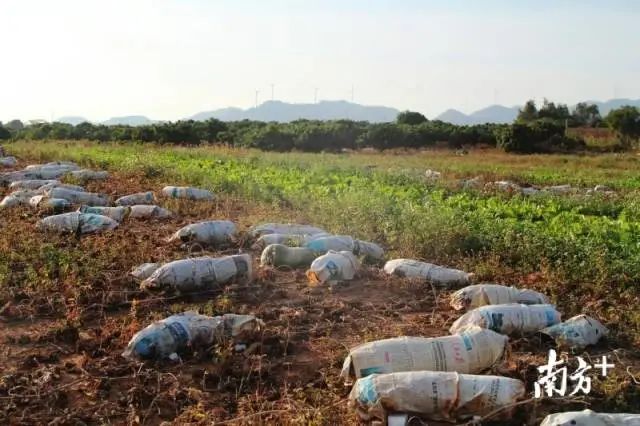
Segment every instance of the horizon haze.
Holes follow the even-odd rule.
[[[272,99],[290,103],[313,103],[317,100],[342,99],[365,105],[384,105],[400,110],[416,110],[432,118],[451,108],[467,114],[490,105],[518,106],[528,99],[549,100],[571,104],[590,99],[640,98],[638,47],[640,3],[620,0],[605,3],[593,1],[484,1],[481,5],[468,0],[458,2],[405,0],[300,2],[293,0],[266,2],[251,0],[207,2],[202,0],[116,1],[102,3],[81,1],[5,0],[0,6],[3,23],[0,27],[5,65],[0,70],[3,86],[0,119],[53,119],[64,116],[84,116],[100,122],[115,116],[138,115],[160,120],[176,120],[201,112],[230,107],[246,109]]]

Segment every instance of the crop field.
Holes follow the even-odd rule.
[[[577,354],[595,362],[604,354],[616,365],[605,378],[594,375],[591,393],[587,396],[530,400],[516,407],[511,421],[484,419],[486,424],[538,424],[546,413],[576,409],[637,412],[640,408],[640,287],[640,157],[629,154],[515,156],[487,149],[460,155],[452,151],[322,154],[274,153],[209,146],[190,148],[154,145],[56,141],[44,142],[20,141],[4,145],[19,160],[16,170],[30,164],[64,159],[111,172],[108,180],[89,183],[86,189],[116,197],[142,191],[159,191],[164,185],[186,185],[207,188],[219,196],[212,202],[160,200],[159,204],[178,214],[167,221],[127,219],[114,231],[79,237],[38,232],[35,223],[45,215],[27,206],[0,211],[0,424],[355,424],[358,419],[346,404],[349,390],[338,375],[349,348],[368,341],[397,336],[443,336],[459,314],[449,307],[449,291],[420,282],[386,276],[378,264],[367,264],[357,279],[334,290],[309,285],[303,271],[260,269],[259,254],[242,238],[238,244],[213,250],[195,246],[190,252],[165,240],[180,227],[204,219],[232,219],[242,231],[263,222],[313,223],[333,233],[376,242],[385,248],[387,259],[407,257],[476,273],[475,280],[530,288],[547,294],[565,319],[584,312],[599,319],[611,332],[606,340]],[[230,345],[183,357],[181,361],[133,362],[120,357],[132,334],[154,321],[188,309],[209,315],[236,313],[255,315],[266,323],[261,341],[239,354]],[[233,284],[209,293],[185,296],[141,290],[128,271],[145,262],[164,262],[204,253],[215,256],[234,254],[241,250],[252,254],[256,279],[248,285]],[[553,344],[537,336],[511,338],[507,355],[491,372],[524,380],[530,399],[538,371]],[[524,186],[572,185],[577,193],[558,195],[543,193],[532,196],[491,188],[464,188],[459,181],[477,177],[483,182],[509,180]],[[586,194],[586,190],[601,183],[614,192]],[[443,173],[438,181],[425,178],[427,168]]]

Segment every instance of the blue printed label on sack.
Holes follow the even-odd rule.
[[[335,262],[331,261],[328,261],[326,266],[329,271],[331,277],[336,277],[338,273],[338,267]]]
[[[487,325],[487,328],[493,331],[497,332],[501,332],[503,325],[503,313],[483,312],[483,316]]]
[[[470,337],[464,333],[461,336],[464,344],[467,351],[471,351],[472,349],[472,343]]]
[[[189,337],[187,332],[183,325],[177,322],[167,323],[167,328],[178,345],[186,347],[189,341]]]
[[[379,373],[383,373],[383,371],[382,367],[370,367],[366,368],[360,369],[360,373],[361,377],[365,377],[370,375],[373,374]]]
[[[374,405],[378,400],[378,396],[373,379],[376,376],[368,376],[370,377],[363,378],[358,381],[358,398],[361,403]]]
[[[548,326],[554,325],[556,323],[555,318],[555,314],[553,310],[545,310],[545,313],[547,325]]]

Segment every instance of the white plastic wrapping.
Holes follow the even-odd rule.
[[[323,254],[329,251],[350,251],[356,255],[366,256],[375,259],[380,260],[384,258],[384,250],[379,246],[374,243],[357,240],[345,235],[325,235],[321,236],[313,236],[303,245],[319,254]]]
[[[272,234],[266,234],[259,237],[251,247],[256,250],[261,250],[272,244],[281,244],[290,247],[298,247],[303,245],[311,239],[317,236],[326,234],[317,234],[313,236],[309,235],[293,234]]]
[[[133,336],[122,355],[127,358],[156,359],[177,358],[178,354],[189,349],[195,350],[200,349],[206,350],[210,348],[216,343],[221,343],[230,338],[237,340],[254,337],[260,332],[264,325],[262,321],[250,315],[244,315],[228,314],[216,317],[201,315],[195,312],[183,312],[153,323],[137,333]]]
[[[320,228],[309,225],[273,223],[267,223],[252,227],[249,231],[249,233],[252,237],[257,238],[263,235],[272,234],[287,234],[304,235],[327,234],[327,232]]]
[[[23,180],[42,179],[38,173],[22,170],[18,170],[20,171],[15,171],[0,173],[0,183],[7,184],[18,181]]]
[[[4,197],[0,203],[0,208],[8,208],[20,205],[29,205],[30,199],[35,196],[38,195],[38,191],[28,190],[17,190]]]
[[[15,157],[11,156],[6,156],[8,157],[0,157],[0,166],[5,167],[12,167],[16,165],[17,163],[17,161]]]
[[[145,263],[133,268],[130,272],[130,275],[136,279],[142,281],[148,278],[158,269],[163,265],[159,263]]]
[[[69,208],[71,204],[67,200],[54,198],[50,198],[43,195],[36,195],[29,200],[29,204],[33,207],[43,210],[48,210],[56,212],[64,211],[65,209]]]
[[[290,247],[280,244],[271,244],[264,249],[261,255],[261,266],[266,266],[279,267],[286,266],[292,268],[296,268],[309,267],[316,258],[317,256],[313,250],[302,247]]]
[[[378,420],[385,421],[388,412],[403,412],[412,413],[436,421],[441,420],[450,421],[488,414],[499,408],[509,406],[524,397],[525,391],[524,383],[519,380],[505,377],[458,374],[454,372],[414,371],[386,374],[375,374],[357,380],[349,396],[349,404],[364,421]],[[510,410],[506,409],[497,418],[509,416]]]
[[[473,178],[467,179],[461,179],[460,183],[463,189],[478,189],[482,187],[482,178],[478,176]]]
[[[63,233],[74,233],[83,234],[106,231],[115,229],[119,223],[108,217],[95,214],[75,212],[61,214],[45,217],[37,223],[37,228],[42,231],[49,231]]]
[[[551,414],[545,417],[540,426],[640,426],[640,414],[606,413],[598,413],[586,408],[586,410],[574,412],[568,412]]]
[[[53,185],[60,184],[59,180],[43,179],[28,179],[24,180],[18,180],[13,182],[9,184],[9,189],[14,190],[28,189],[29,190],[36,190],[46,185]]]
[[[351,251],[342,251],[338,252],[330,251],[328,253],[315,259],[306,273],[306,275],[310,282],[314,284],[321,284],[326,283],[333,284],[339,281],[348,281],[354,278],[360,267],[359,261]]]
[[[121,222],[128,216],[129,212],[129,208],[122,206],[115,207],[93,206],[81,206],[78,210],[79,212],[103,215],[108,217],[119,222]]]
[[[81,181],[94,180],[104,180],[109,177],[109,173],[106,171],[97,171],[86,169],[71,171],[70,174],[75,178]]]
[[[493,305],[513,303],[526,304],[549,304],[549,299],[544,295],[535,291],[527,289],[521,289],[494,284],[479,284],[465,287],[455,292],[451,297],[451,306],[457,310],[470,309],[486,305]]]
[[[547,191],[556,194],[560,195],[569,193],[573,191],[573,188],[568,184],[563,184],[565,185],[560,185],[550,186],[546,188]]]
[[[236,225],[233,222],[224,220],[208,221],[199,222],[185,226],[177,231],[169,238],[168,242],[178,241],[182,241],[186,242],[191,241],[209,245],[218,245],[227,243],[231,241],[235,238],[237,231]]]
[[[545,328],[561,322],[561,314],[551,305],[533,305],[511,304],[504,304],[502,305],[490,305],[477,308],[466,313],[455,321],[449,330],[453,334],[463,331],[471,326],[477,326],[495,331],[502,334],[511,335],[518,335],[537,332]]]
[[[341,376],[346,380],[365,377],[371,374],[382,374],[409,371],[444,371],[477,374],[489,368],[502,358],[509,337],[476,326],[460,334],[433,338],[413,337],[399,337],[369,342],[351,349],[344,362]]]
[[[41,165],[31,165],[26,167],[24,171],[30,178],[37,179],[57,179],[80,168],[73,163],[65,162],[54,162]]]
[[[597,192],[610,193],[615,192],[612,188],[605,185],[599,184],[593,188],[594,193],[595,192]]]
[[[497,188],[498,190],[510,192],[517,192],[521,191],[521,187],[517,184],[509,181],[496,181],[491,183],[487,184],[487,186]]]
[[[139,219],[164,219],[169,218],[173,216],[172,212],[164,208],[154,205],[131,205],[130,208],[130,212],[129,217]]]
[[[429,169],[425,171],[425,177],[428,179],[436,180],[441,178],[441,172],[436,171]]]
[[[109,204],[109,198],[105,195],[86,192],[82,192],[56,187],[47,191],[45,194],[51,198],[62,198],[74,204],[82,204],[90,206],[105,206]]]
[[[51,169],[56,169],[56,168],[65,170],[70,171],[75,170],[79,170],[80,168],[76,163],[68,161],[56,161],[43,164],[37,164],[27,165],[24,170],[34,171],[32,170]]]
[[[50,190],[53,188],[57,188],[69,190],[77,192],[87,192],[85,188],[81,186],[77,185],[69,184],[65,184],[58,182],[53,183],[47,183],[36,190],[42,194],[46,194]]]
[[[174,198],[194,200],[212,200],[215,198],[214,194],[207,190],[198,188],[191,187],[177,186],[167,186],[162,189],[163,195],[167,197]]]
[[[540,193],[540,190],[534,187],[525,187],[521,188],[522,195],[531,196],[536,195]]]
[[[452,269],[432,264],[410,259],[395,259],[387,262],[384,266],[384,270],[387,274],[401,277],[426,279],[436,285],[449,288],[456,286],[469,284],[470,280],[473,275],[460,270]]]
[[[208,290],[227,283],[235,278],[250,281],[252,277],[252,266],[251,257],[247,254],[242,254],[217,258],[209,257],[201,257],[179,260],[164,264],[159,268],[148,278],[142,282],[142,288],[157,289],[169,288],[184,293]]]
[[[564,322],[546,328],[540,331],[550,336],[555,339],[556,343],[559,347],[574,349],[582,349],[590,345],[596,344],[602,337],[605,337],[609,334],[607,328],[597,320],[586,315],[582,314],[573,317]]]
[[[155,196],[153,192],[149,191],[127,195],[116,199],[115,204],[119,206],[144,205],[142,204],[153,204],[155,201]]]

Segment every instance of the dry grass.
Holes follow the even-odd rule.
[[[336,292],[309,288],[302,272],[263,271],[251,286],[231,285],[222,291],[188,297],[142,292],[126,273],[141,262],[173,260],[188,255],[182,248],[169,245],[163,240],[182,225],[199,219],[233,219],[242,229],[276,215],[286,220],[307,221],[301,212],[274,205],[224,196],[214,203],[163,201],[162,205],[178,213],[177,218],[164,222],[128,221],[111,233],[79,238],[39,234],[34,228],[39,215],[28,209],[4,211],[0,217],[3,232],[0,238],[0,257],[4,258],[0,290],[2,354],[0,360],[0,421],[5,424],[159,424],[165,421],[177,424],[353,424],[357,420],[344,403],[348,392],[337,376],[349,347],[371,340],[402,335],[438,336],[448,334],[447,328],[457,315],[447,305],[447,292],[440,292],[435,300],[431,287],[397,279],[386,278],[375,268],[366,269],[358,279]],[[230,344],[212,348],[206,353],[186,356],[181,364],[128,362],[119,355],[134,332],[152,321],[190,308],[212,316],[229,312],[254,314],[266,321],[266,333],[250,354],[234,354]],[[616,349],[619,362],[630,368],[619,368],[608,380],[595,382],[593,395],[582,403],[553,401],[520,405],[514,422],[536,424],[547,411],[588,406],[605,410],[632,409],[640,394],[632,376],[640,370],[640,361],[629,342],[610,341],[588,351],[593,358]],[[507,359],[493,369],[497,373],[525,380],[532,390],[535,366],[542,364],[548,344],[536,339],[514,339]],[[115,196],[162,187],[162,178],[132,172],[118,173],[107,182],[90,184],[89,189]],[[525,282],[531,287],[554,293],[553,284],[541,275],[519,276],[514,272],[501,278]],[[576,302],[595,310],[619,309],[621,301],[591,301],[587,290]],[[236,246],[206,253],[214,255],[229,254],[242,248]]]

